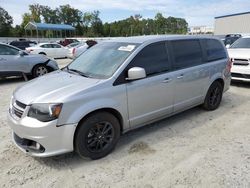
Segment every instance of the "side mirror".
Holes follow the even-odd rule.
[[[227,49],[230,48],[230,44],[227,44],[226,47]]]
[[[138,67],[133,67],[132,69],[131,67],[128,71],[128,78],[125,79],[127,80],[134,80],[141,79],[146,77],[146,73],[144,68]]]
[[[23,51],[19,51],[19,55],[22,56],[26,55],[27,54]]]

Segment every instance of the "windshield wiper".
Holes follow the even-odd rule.
[[[89,76],[78,70],[74,69],[69,69],[67,66],[67,71],[70,72],[68,71],[74,72],[84,77],[87,77],[88,79]]]

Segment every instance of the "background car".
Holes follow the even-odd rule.
[[[13,41],[9,43],[11,45],[23,50],[25,50],[25,48],[31,47],[36,45],[37,43],[34,41],[21,40],[19,41]]]
[[[37,45],[32,47],[26,48],[26,50],[28,53],[35,54],[40,54],[48,56],[54,58],[63,58],[67,57],[68,49],[64,47],[59,44],[55,43],[40,43]]]
[[[233,63],[232,68],[232,73],[231,73],[233,81],[234,80],[246,81],[250,82],[250,36],[246,36],[239,39],[232,44],[228,50],[229,57],[232,58]]]
[[[0,43],[0,77],[19,76],[21,76],[23,73],[27,75],[31,75],[35,77],[41,76],[47,73],[58,69],[58,65],[55,61],[50,59],[45,56],[41,55],[31,55],[13,46],[2,43]]]
[[[73,57],[73,53],[74,47],[75,47],[81,43],[79,42],[74,42],[76,43],[72,43],[66,46],[65,48],[69,49],[68,50],[68,52],[67,57],[72,59]]]
[[[72,58],[74,59],[78,57],[79,56],[88,49],[95,45],[96,43],[97,45],[97,41],[91,40],[89,40],[84,43],[82,43],[76,46],[72,49]]]
[[[59,44],[63,46],[66,46],[72,43],[79,42],[77,39],[65,39],[59,42]]]
[[[224,42],[225,46],[229,47],[229,46],[235,42],[237,40],[243,36],[240,34],[229,34],[225,36]]]

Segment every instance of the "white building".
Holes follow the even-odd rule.
[[[213,27],[207,26],[192,26],[194,27],[190,27],[189,30],[189,34],[195,35],[198,34],[210,34],[214,32],[214,31]]]
[[[216,17],[215,18],[215,33],[213,34],[218,35],[235,34],[239,34],[250,33],[250,12],[243,12],[245,13],[241,13],[235,14],[227,15]]]

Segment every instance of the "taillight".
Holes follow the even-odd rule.
[[[227,71],[230,72],[231,72],[232,65],[233,63],[233,59],[231,58],[229,58],[228,61],[226,68]]]
[[[74,47],[72,52],[74,56],[75,54],[76,49]]]

